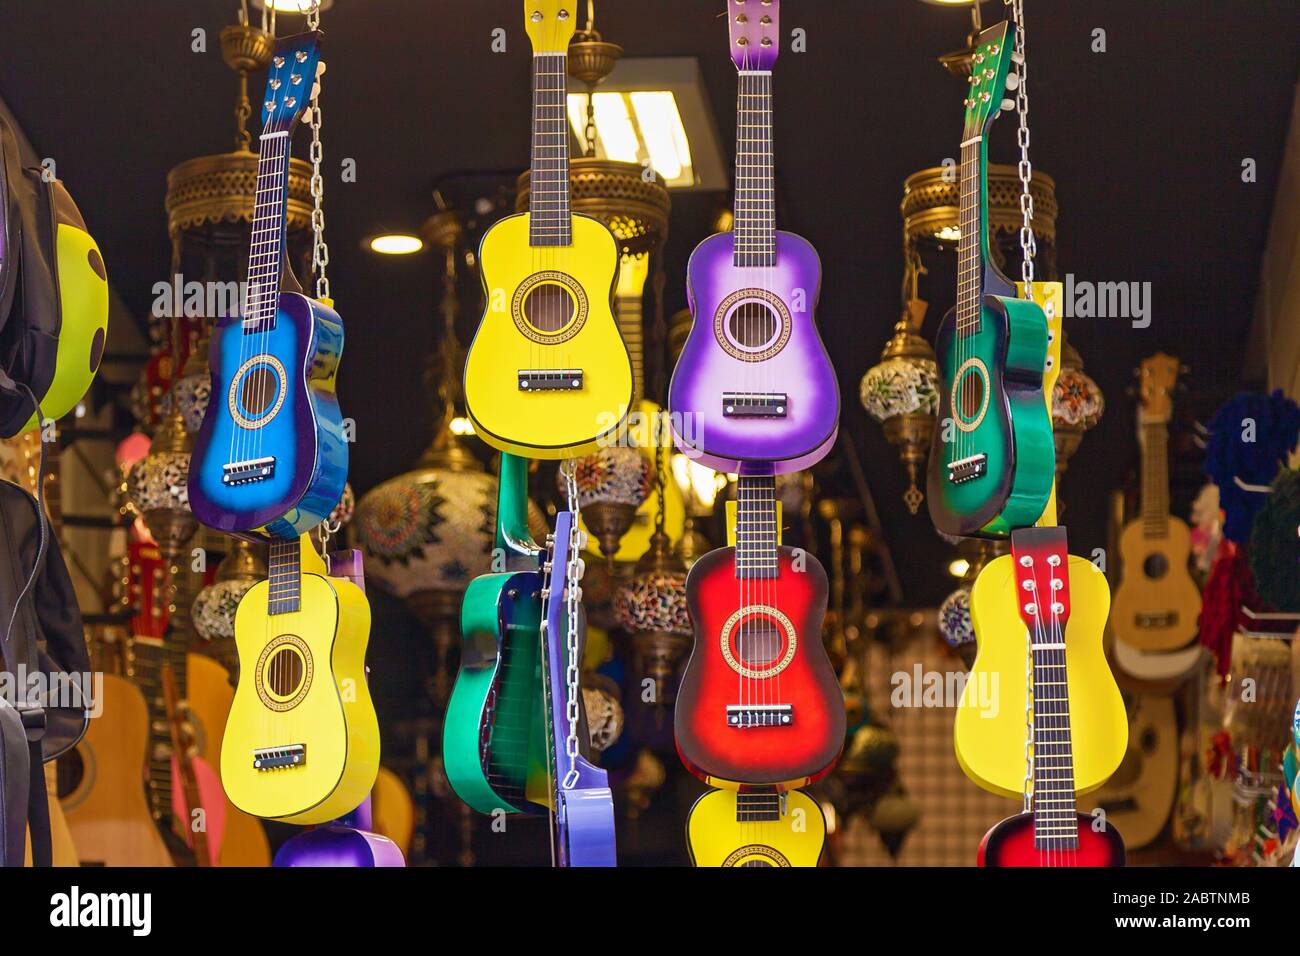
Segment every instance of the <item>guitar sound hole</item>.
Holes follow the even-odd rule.
[[[259,418],[274,402],[278,388],[278,381],[273,371],[265,367],[258,367],[250,370],[245,374],[240,393],[243,407],[250,417]]]
[[[766,303],[752,300],[740,303],[728,319],[728,332],[733,341],[742,348],[754,351],[762,349],[775,337],[779,327],[779,320]]]
[[[782,650],[783,636],[776,622],[765,619],[747,621],[741,626],[737,641],[737,658],[744,665],[750,667],[760,667],[768,664],[780,657]]]
[[[972,371],[965,376],[961,384],[959,396],[960,404],[959,412],[963,418],[968,421],[973,420],[979,413],[982,407],[984,394],[983,381],[979,375]]]
[[[760,867],[771,868],[775,865],[769,861],[758,859],[753,860],[748,860],[740,865],[741,868],[754,867]]]
[[[574,315],[575,303],[569,290],[560,285],[547,283],[538,285],[528,293],[523,304],[523,310],[526,321],[541,333],[554,334],[565,328],[571,321]]]
[[[302,659],[293,651],[286,647],[276,652],[268,663],[268,683],[272,692],[279,697],[288,697],[294,694],[300,685],[303,677]]]
[[[1143,563],[1143,570],[1146,577],[1151,580],[1157,580],[1165,576],[1168,571],[1168,562],[1165,556],[1159,553],[1155,553],[1147,556]]]

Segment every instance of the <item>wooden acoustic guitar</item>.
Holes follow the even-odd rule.
[[[692,807],[687,820],[687,840],[692,864],[697,867],[816,867],[821,858],[826,840],[826,823],[820,804],[800,789],[778,794],[775,788],[758,787],[743,791],[713,790],[702,795]]]
[[[294,541],[271,541],[268,581],[255,584],[241,599],[236,613],[235,636],[240,662],[239,679],[222,742],[219,774],[227,794],[237,807],[254,816],[303,824],[326,823],[357,808],[372,789],[379,765],[380,745],[377,721],[366,679],[364,662],[370,627],[370,609],[362,590],[349,580],[328,576],[325,564],[306,535]]]
[[[1118,693],[1113,684],[1100,701],[1075,692],[1072,653],[1079,643],[1070,632],[1072,609],[1100,606],[1103,615],[1110,594],[1103,574],[1088,561],[1069,555],[1065,528],[1041,527],[1012,532],[1012,553],[997,560],[1008,561],[1015,583],[1011,604],[1021,624],[1007,633],[1023,630],[1028,639],[1032,680],[1032,809],[1004,820],[989,831],[979,847],[979,866],[1123,866],[1126,851],[1118,830],[1110,820],[1077,811],[1076,792],[1096,786],[1095,774],[1102,770],[1108,776],[1117,760],[1107,766],[1094,758],[1102,750],[1093,745],[1092,761],[1081,768],[1088,776],[1077,775],[1074,739],[1092,731],[1097,712],[1090,707]],[[1094,618],[1086,635],[1096,657],[1100,657],[1100,628]],[[1119,728],[1104,725],[1103,730],[1117,730],[1120,740],[1127,736],[1127,724],[1121,707]],[[1022,746],[1019,764],[1023,787],[1026,754]],[[1017,716],[1022,723],[1019,738],[1024,741],[1023,708]],[[1016,695],[1002,693],[1003,705]]]
[[[1006,536],[1012,529],[1034,524],[1043,512],[1056,474],[1052,423],[1044,395],[1043,374],[1048,345],[1043,307],[1034,301],[1016,296],[1016,286],[999,270],[991,255],[988,238],[987,139],[998,112],[1013,106],[1005,97],[1014,52],[1015,28],[1007,21],[981,32],[974,55],[975,71],[966,97],[961,149],[957,303],[939,327],[935,345],[940,381],[940,406],[929,461],[926,499],[936,529],[953,536]]]
[[[1115,597],[1111,624],[1118,641],[1140,651],[1171,651],[1186,647],[1196,637],[1201,606],[1201,595],[1187,568],[1191,553],[1188,524],[1169,514],[1168,429],[1172,408],[1172,397],[1179,371],[1179,360],[1161,352],[1141,362],[1139,428],[1142,457],[1141,516],[1124,527],[1119,544],[1122,578]]]
[[[1168,696],[1132,695],[1127,702],[1129,713],[1129,745],[1121,764],[1109,780],[1095,795],[1095,804],[1105,811],[1108,820],[1124,834],[1127,847],[1131,850],[1146,846],[1157,839],[1170,817],[1178,793],[1180,761],[1180,738],[1174,699]]]
[[[478,435],[494,448],[536,459],[562,459],[592,452],[616,435],[631,405],[633,382],[631,362],[612,310],[620,253],[611,231],[596,219],[571,212],[567,99],[568,44],[575,31],[577,0],[523,0],[526,29],[532,43],[532,156],[528,212],[510,216],[492,226],[482,240],[479,256],[487,306],[468,352],[465,370],[466,409]]]

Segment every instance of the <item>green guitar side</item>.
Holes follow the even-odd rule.
[[[443,753],[445,772],[454,791],[471,808],[489,814],[499,811],[536,813],[545,809],[529,796],[545,785],[545,719],[540,653],[541,590],[544,585],[538,550],[527,531],[527,461],[504,453],[501,459],[494,566],[504,566],[507,570],[479,576],[468,586],[461,608],[462,658],[444,720]]]

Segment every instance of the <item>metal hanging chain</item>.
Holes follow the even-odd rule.
[[[1022,214],[1022,226],[1020,232],[1020,243],[1022,250],[1022,265],[1023,297],[1033,300],[1034,260],[1036,253],[1036,240],[1032,228],[1034,209],[1031,185],[1033,171],[1029,157],[1030,135],[1028,122],[1029,104],[1027,88],[1027,61],[1025,54],[1024,0],[1004,0],[1005,5],[1011,8],[1015,25],[1015,60],[1017,80],[1016,103],[1019,118],[1018,139],[1020,154],[1018,173],[1021,185],[1020,206]]]
[[[316,299],[330,299],[330,287],[326,272],[329,259],[329,251],[324,237],[323,180],[321,169],[323,154],[320,134],[322,121],[322,114],[319,99],[321,75],[319,69],[311,105],[310,127],[313,132],[309,156],[312,167],[310,190],[313,200],[311,223],[313,234],[312,266],[316,281]],[[320,20],[320,3],[315,3],[307,13],[307,27],[309,31],[319,30]]]
[[[565,599],[567,612],[566,651],[567,655],[566,684],[567,693],[566,712],[569,730],[565,745],[565,752],[568,759],[568,768],[562,783],[562,789],[570,790],[578,783],[577,759],[579,755],[578,728],[580,712],[579,707],[580,650],[579,645],[579,607],[582,595],[580,582],[586,566],[580,555],[588,536],[579,528],[580,508],[576,479],[575,461],[567,458],[560,467],[565,483],[568,510],[573,514],[569,545],[569,559],[566,571]]]

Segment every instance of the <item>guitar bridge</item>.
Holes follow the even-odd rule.
[[[1138,628],[1163,628],[1176,626],[1179,616],[1177,610],[1163,610],[1161,611],[1152,611],[1138,612],[1135,616],[1135,623]]]
[[[294,744],[281,747],[254,749],[253,754],[253,766],[256,771],[267,771],[301,766],[305,765],[305,744]]]
[[[722,392],[723,418],[786,418],[789,397],[784,393],[732,392]]]
[[[229,463],[223,466],[222,480],[224,484],[232,486],[252,483],[270,478],[274,475],[276,460],[274,455],[237,462]]]
[[[979,477],[985,474],[987,470],[987,456],[984,452],[948,463],[948,479],[954,484],[960,484]]]
[[[526,370],[520,369],[518,373],[518,387],[520,391],[530,392],[545,391],[576,391],[583,389],[584,375],[582,369],[544,369]]]
[[[793,721],[793,706],[788,704],[775,704],[771,705],[727,705],[726,710],[727,725],[739,728],[781,726],[790,726]]]

